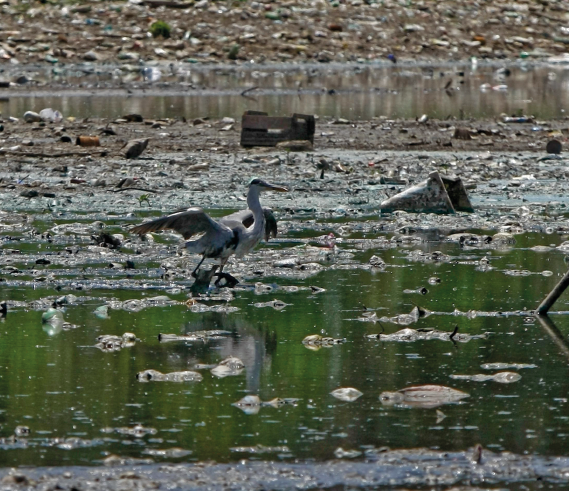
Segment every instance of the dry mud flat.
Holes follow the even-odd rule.
[[[109,467],[92,467],[37,468],[0,471],[1,489],[10,490],[34,489],[47,491],[57,489],[82,491],[95,490],[165,489],[174,490],[243,490],[354,489],[377,489],[381,486],[409,486],[415,489],[436,486],[459,486],[463,489],[499,489],[506,484],[509,489],[553,489],[566,484],[569,471],[569,458],[545,458],[492,453],[478,448],[466,452],[446,453],[421,449],[393,451],[384,449],[370,450],[365,462],[340,460],[317,464],[254,462],[243,462],[236,464],[185,464],[143,465],[136,463],[128,465],[128,460],[108,457]]]
[[[550,212],[545,219],[553,221],[565,210],[568,173],[563,155],[549,155],[544,150],[551,137],[564,141],[569,131],[567,120],[541,122],[513,123],[490,120],[479,121],[393,120],[352,121],[322,118],[317,121],[313,151],[290,152],[285,149],[265,148],[242,149],[239,144],[241,123],[228,118],[213,120],[205,118],[192,121],[168,120],[127,122],[123,119],[67,121],[56,123],[27,123],[5,119],[0,137],[0,189],[3,211],[57,211],[130,213],[143,210],[169,211],[191,205],[219,208],[244,208],[243,198],[248,180],[257,175],[291,186],[292,192],[278,197],[268,194],[263,203],[275,208],[282,219],[284,211],[290,215],[355,217],[377,212],[380,202],[435,171],[461,176],[476,209],[484,206],[485,213],[498,212],[501,206],[536,207],[519,213],[527,224],[528,214]],[[147,148],[138,159],[126,159],[124,145],[131,139],[150,139]],[[102,146],[82,147],[74,144],[80,135],[97,136]],[[496,229],[497,225],[490,222],[475,224],[482,228]]]
[[[553,56],[567,52],[569,37],[567,23],[569,8],[564,0],[471,2],[466,0],[405,2],[392,0],[331,0],[303,0],[232,2],[218,2],[207,0],[132,0],[128,2],[104,2],[90,1],[67,5],[0,0],[0,62],[60,64],[81,61],[101,62],[118,61],[126,65],[158,60],[215,63],[229,60],[262,62],[305,61],[331,62],[386,60],[389,54],[401,59],[465,60],[471,56],[494,59]],[[169,38],[152,38],[149,31],[155,20],[166,21],[171,28]]]
[[[128,123],[122,121],[92,120],[41,125],[6,122],[0,150],[5,163],[0,170],[2,263],[10,266],[21,257],[13,247],[25,243],[69,243],[71,232],[87,243],[104,229],[122,235],[127,252],[83,248],[73,259],[103,259],[122,263],[126,260],[154,262],[160,250],[160,244],[142,246],[128,230],[151,213],[162,214],[195,205],[210,209],[244,209],[247,182],[255,175],[289,187],[290,193],[265,193],[261,203],[272,208],[279,222],[279,240],[290,241],[296,234],[333,235],[359,250],[399,247],[426,242],[452,241],[453,234],[480,231],[511,234],[536,233],[558,233],[563,241],[558,251],[567,251],[569,234],[567,179],[568,173],[563,155],[549,155],[543,149],[551,135],[566,135],[566,121],[541,122],[543,131],[533,132],[529,124],[507,124],[491,121],[379,121],[349,122],[330,120],[317,122],[314,151],[292,152],[274,148],[243,149],[239,146],[240,124],[231,120],[159,121]],[[462,178],[475,212],[446,215],[404,213],[379,214],[382,201],[425,179],[433,171]],[[271,256],[272,244],[231,266],[240,281],[251,280],[259,275],[297,278],[317,273],[319,269],[307,270],[294,248],[284,247]],[[125,159],[123,145],[132,138],[149,139],[148,147],[138,159]],[[99,136],[102,146],[86,148],[58,141],[63,136],[74,138],[82,134]],[[474,133],[480,127],[485,129],[468,140],[452,138],[458,125]],[[25,258],[40,265],[46,253],[38,248],[38,252]],[[68,228],[76,222],[82,223],[74,233]],[[161,281],[156,288],[167,289],[168,281]],[[420,254],[415,260],[427,260]]]

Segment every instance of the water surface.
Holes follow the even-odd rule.
[[[30,79],[41,83],[36,87],[32,81],[25,93],[0,88],[0,113],[20,117],[28,110],[39,111],[46,107],[56,108],[66,116],[116,118],[129,113],[140,113],[146,118],[239,118],[245,110],[261,110],[273,115],[289,115],[295,112],[329,117],[365,120],[381,117],[396,118],[415,118],[425,114],[433,118],[493,118],[504,113],[510,115],[532,115],[543,120],[564,117],[569,107],[568,85],[569,71],[563,67],[543,63],[439,65],[293,65],[281,67],[247,64],[241,67],[215,67],[180,63],[175,66],[142,67],[126,73],[115,67],[95,67],[88,64],[77,67],[58,66],[50,69],[28,67],[19,69]],[[156,81],[144,69],[160,74]],[[40,84],[51,84],[47,90]]]
[[[112,270],[103,257],[99,263],[79,259],[66,265],[36,266],[37,257],[70,248],[86,250],[88,243],[69,236],[53,245],[40,238],[4,234],[0,298],[15,302],[0,325],[0,442],[2,466],[28,465],[95,464],[112,455],[173,461],[213,460],[223,462],[246,458],[320,461],[332,459],[339,448],[363,452],[383,447],[398,448],[423,447],[448,451],[468,448],[478,443],[491,450],[544,455],[565,455],[569,436],[569,377],[567,339],[569,315],[552,315],[555,326],[545,329],[529,314],[558,280],[556,272],[566,270],[563,252],[536,252],[528,247],[560,244],[558,235],[520,234],[515,245],[501,250],[464,249],[455,244],[426,244],[360,252],[346,240],[336,253],[353,253],[354,265],[366,263],[373,253],[386,261],[385,271],[329,267],[303,281],[269,276],[260,281],[273,290],[265,293],[250,280],[237,290],[229,306],[240,309],[233,312],[192,312],[186,305],[188,280],[160,281],[161,265],[176,248],[149,264],[137,261],[137,270]],[[392,333],[406,326],[361,321],[369,312],[388,317],[409,313],[415,305],[437,312],[408,326],[452,331],[457,324],[461,333],[488,335],[465,343],[426,341],[403,343],[369,340],[367,334]],[[459,403],[429,409],[383,406],[379,393],[419,384],[444,384],[471,394]],[[216,364],[231,355],[241,358],[246,368],[240,375],[218,378],[207,369],[200,369],[204,379],[198,383],[138,382],[135,374],[149,368],[165,373],[193,369],[198,364]],[[512,384],[451,379],[453,374],[497,373],[480,365],[495,362],[532,364],[536,367],[520,369],[521,380]],[[73,294],[79,298],[63,308],[65,320],[75,327],[54,330],[40,321],[44,310],[32,302]],[[143,299],[164,294],[181,304],[150,307],[137,311],[110,308],[108,319],[95,316],[95,309],[114,300]],[[231,332],[228,338],[206,342],[159,343],[158,333],[180,334],[220,328]],[[232,404],[248,394],[256,394],[265,402],[277,397],[298,399],[296,406],[261,407],[257,414],[247,414]],[[108,354],[94,347],[98,335],[133,332],[140,340],[132,347]],[[315,351],[307,349],[301,342],[309,333],[347,339],[345,343]],[[428,252],[439,250],[451,256],[449,263],[409,261],[412,248]],[[337,400],[329,393],[339,387],[355,387],[364,394],[353,403]],[[296,246],[292,236],[261,248],[258,254]],[[281,310],[253,305],[275,299],[289,304]],[[28,436],[12,438],[17,425],[31,428]],[[105,278],[124,283],[125,288],[105,288]],[[486,256],[493,269],[481,272],[479,260]],[[117,218],[107,231],[118,232],[124,221]],[[562,298],[555,308],[567,311],[567,300]],[[426,287],[426,295],[404,292]],[[52,227],[44,214],[42,228]],[[429,284],[431,277],[441,278],[439,284]],[[308,286],[326,289],[314,294]]]

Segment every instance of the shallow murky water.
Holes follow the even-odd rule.
[[[357,250],[357,234],[346,238],[333,250],[322,248],[321,272],[296,279],[285,270],[244,282],[229,295],[187,306],[189,280],[179,277],[163,280],[165,263],[176,260],[176,239],[165,237],[157,239],[164,246],[154,258],[136,252],[141,243],[125,244],[121,252],[94,247],[88,232],[40,235],[63,222],[44,213],[33,223],[39,234],[15,230],[2,236],[0,298],[8,300],[8,313],[0,325],[0,444],[3,465],[95,464],[112,454],[155,461],[200,460],[233,461],[241,458],[322,460],[370,455],[382,447],[399,448],[422,447],[452,451],[480,444],[491,450],[546,455],[565,455],[569,436],[569,350],[567,340],[569,315],[551,315],[554,325],[543,326],[527,312],[535,308],[566,268],[561,250],[537,251],[533,246],[557,246],[563,240],[557,235],[526,234],[516,236],[517,244],[504,248],[470,248],[448,243],[417,243],[386,249]],[[457,402],[429,408],[383,405],[379,393],[421,384],[442,384],[470,394]],[[261,248],[251,257],[262,262],[321,234],[322,223],[313,229],[298,222],[286,236]],[[366,337],[378,333],[390,334],[405,328],[453,331],[457,325],[459,334],[485,335],[464,340],[385,341]],[[135,374],[150,368],[165,373],[196,369],[204,379],[194,382],[138,381]],[[133,345],[109,353],[96,347],[98,335],[131,332],[138,338]],[[211,330],[228,331],[214,339],[160,343],[159,334],[185,334]],[[465,380],[452,375],[491,375],[502,371],[517,372],[522,378],[511,383]],[[220,379],[211,369],[229,356],[238,357],[246,367]],[[316,350],[301,344],[305,336],[319,334],[346,341]],[[233,404],[247,395],[258,395],[262,402],[280,398],[287,402],[241,409]],[[66,324],[42,323],[42,315],[57,299]],[[353,402],[344,402],[329,394],[339,387],[353,387],[364,394]],[[124,232],[123,226],[140,220],[118,215],[107,221],[109,233]],[[374,254],[384,260],[386,268],[360,269]],[[424,318],[406,318],[416,305],[434,312]],[[527,365],[492,369],[489,363]],[[137,269],[116,268],[132,259]],[[564,296],[555,308],[569,310]],[[78,223],[92,224],[94,216],[87,216]]]
[[[555,65],[540,64],[490,65],[399,66],[341,65],[275,66],[249,65],[241,67],[205,67],[182,63],[177,66],[145,67],[159,79],[151,82],[140,69],[127,73],[108,67],[95,68],[87,64],[75,67],[56,67],[49,70],[28,68],[19,70],[29,79],[53,84],[56,89],[42,90],[41,86],[26,94],[12,92],[8,89],[0,91],[0,113],[20,117],[28,110],[39,111],[46,107],[58,108],[65,116],[114,118],[130,113],[140,113],[146,118],[240,117],[245,110],[261,110],[273,115],[289,115],[295,112],[340,118],[366,120],[382,116],[393,118],[414,118],[425,114],[437,118],[455,117],[464,118],[496,117],[503,113],[526,115],[547,119],[563,117],[569,108],[568,92],[569,70]]]

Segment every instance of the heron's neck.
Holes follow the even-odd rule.
[[[264,231],[264,214],[260,202],[259,197],[260,193],[258,188],[254,186],[249,188],[247,197],[247,201],[248,207],[252,212],[254,217],[254,221],[253,225],[248,229],[254,232]]]

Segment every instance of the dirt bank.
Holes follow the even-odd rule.
[[[569,7],[562,0],[472,2],[467,0],[430,2],[426,1],[403,2],[391,0],[300,0],[227,2],[197,1],[132,0],[128,2],[104,2],[90,1],[62,4],[48,1],[28,2],[1,0],[0,63],[42,63],[56,66],[73,62],[117,62],[125,65],[156,60],[179,62],[183,61],[208,63],[252,61],[256,63],[317,61],[322,62],[420,60],[465,60],[472,56],[491,59],[541,58],[567,53],[569,42]],[[148,33],[156,19],[169,24],[169,38],[153,37]]]

